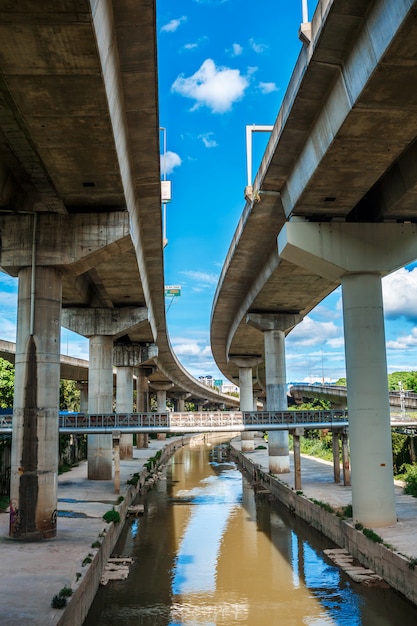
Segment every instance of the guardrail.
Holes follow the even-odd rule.
[[[263,430],[283,430],[294,427],[317,428],[330,428],[335,425],[342,427],[349,425],[347,411],[301,411],[249,412],[231,411],[213,412],[202,412],[174,413],[116,413],[108,414],[60,413],[59,418],[59,429],[61,433],[108,433],[118,430],[125,432],[170,432],[175,433],[188,432]],[[12,432],[12,415],[1,415],[0,420],[0,433]]]

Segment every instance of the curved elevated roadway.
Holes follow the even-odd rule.
[[[417,39],[417,6],[414,0],[320,0],[312,22],[312,42],[302,48],[254,183],[246,189],[246,203],[226,258],[213,303],[211,322],[211,344],[215,360],[223,374],[230,379],[238,378],[238,369],[230,357],[239,355],[264,356],[263,334],[245,322],[248,313],[296,313],[304,316],[340,284],[339,277],[325,278],[278,255],[277,238],[284,225],[290,221],[329,222],[336,230],[340,222],[395,222],[399,224],[416,221],[417,173],[415,166],[417,151],[416,137],[417,81],[416,43]],[[263,387],[263,362],[254,371],[258,389]]]
[[[151,382],[173,382],[172,391],[187,391],[197,398],[237,405],[238,400],[214,392],[191,377],[179,363],[172,351],[167,333],[165,311],[160,184],[160,164],[155,21],[155,2],[146,0],[88,1],[41,0],[31,3],[2,3],[0,14],[0,223],[1,240],[0,269],[15,277],[22,267],[31,266],[33,252],[37,264],[54,266],[62,272],[62,324],[78,332],[91,311],[112,322],[120,319],[120,331],[113,334],[115,342],[156,346],[148,365],[152,365]]]

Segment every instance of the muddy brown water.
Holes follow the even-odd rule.
[[[335,546],[264,493],[256,494],[250,484],[233,463],[228,462],[225,446],[203,447],[183,448],[169,461],[166,476],[142,501],[145,506],[145,516],[127,522],[114,553],[134,556],[134,563],[126,580],[114,581],[99,589],[84,626],[302,626],[416,626],[417,610],[392,589],[368,588],[353,582],[326,558],[322,550]]]

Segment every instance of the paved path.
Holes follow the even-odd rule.
[[[335,508],[342,507],[352,503],[352,492],[351,487],[345,487],[342,482],[338,485],[333,482],[333,463],[302,455],[301,465],[302,477],[302,490],[304,495],[309,498],[313,498],[329,504]],[[417,498],[403,494],[402,484],[396,481],[395,488],[397,520],[397,525],[375,529],[377,534],[381,536],[385,542],[393,546],[394,550],[411,558],[417,558]],[[256,450],[244,454],[255,463],[260,465],[264,471],[268,473],[268,450]],[[294,488],[293,458],[291,453],[290,460],[290,473],[279,475],[280,480]],[[233,439],[233,445],[240,450],[240,439]],[[261,439],[255,441],[255,447],[265,442]]]
[[[113,481],[87,481],[87,462],[81,462],[79,466],[58,477],[58,524],[57,537],[53,540],[37,543],[18,542],[8,537],[9,513],[0,513],[0,626],[51,626],[56,625],[63,611],[51,608],[51,599],[65,586],[73,586],[78,572],[82,574],[85,570],[82,563],[89,553],[95,553],[91,546],[107,526],[101,517],[116,504],[119,496],[115,495]],[[154,456],[167,442],[162,440],[150,440],[148,449],[134,449],[134,460],[121,461],[120,493],[123,494],[127,479],[133,474],[141,471],[146,460]],[[62,517],[67,513],[74,517]]]

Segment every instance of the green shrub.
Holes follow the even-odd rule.
[[[371,529],[367,528],[363,528],[362,533],[371,540],[377,543],[383,543],[383,539],[376,533]]]
[[[120,516],[119,512],[114,509],[114,506],[112,509],[106,512],[103,516],[104,521],[108,523],[114,522],[115,523],[119,523],[120,521]]]
[[[139,473],[134,473],[131,478],[127,480],[127,484],[130,485],[136,486],[138,483],[140,478]]]
[[[59,595],[60,594],[56,594],[53,598],[51,602],[51,607],[57,609],[61,609],[65,607],[67,603],[67,598]]]
[[[417,497],[417,465],[409,465],[405,467],[406,473],[404,477],[405,485],[404,489],[404,493],[412,496]]]
[[[92,549],[97,548],[97,549],[101,547],[101,543],[98,540],[96,541],[91,544]]]
[[[67,587],[66,585],[60,590],[59,595],[59,596],[64,597],[71,597],[73,593],[73,591],[71,587]]]

